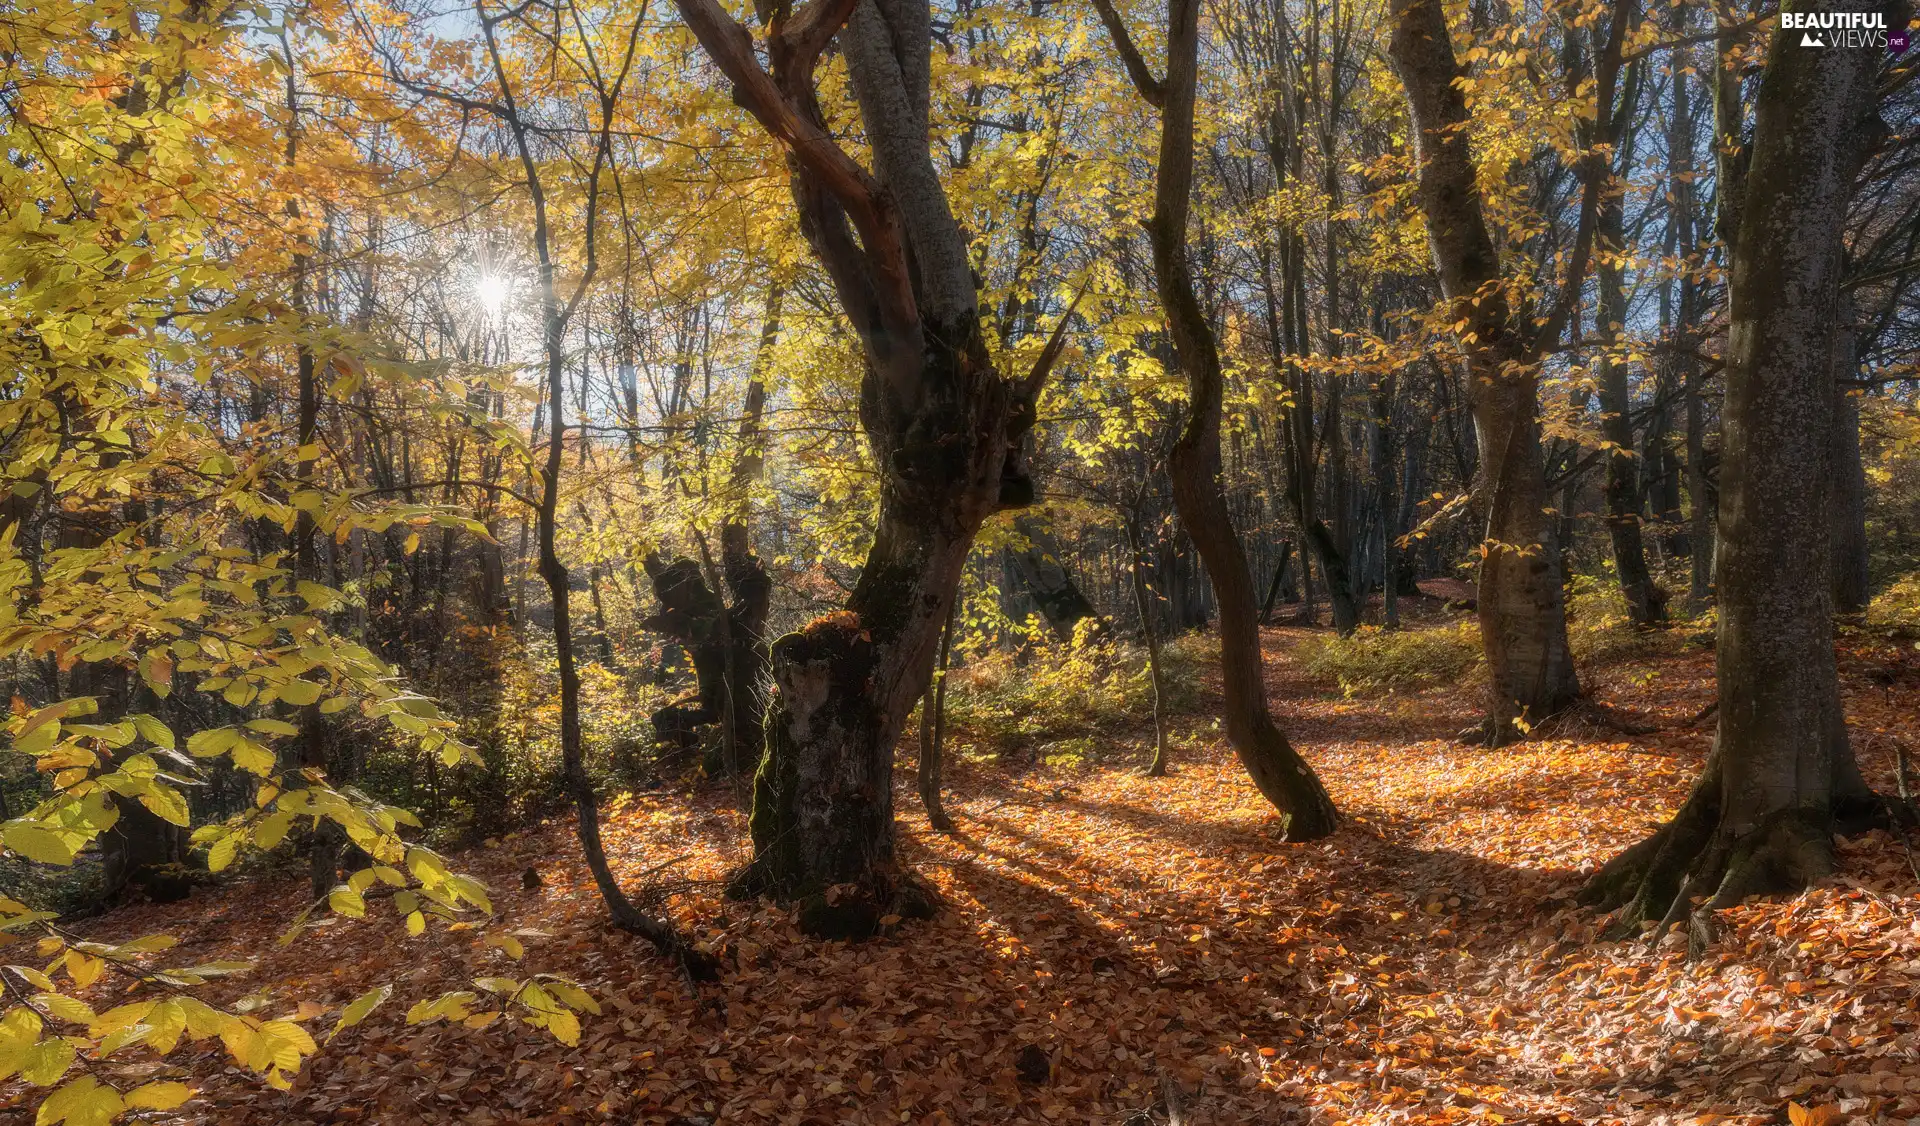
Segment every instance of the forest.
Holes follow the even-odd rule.
[[[0,765],[0,1123],[1102,1124],[1106,1126],[1626,1123],[1667,1126],[1920,1122],[1920,328],[1920,16],[1908,0],[81,0],[77,0],[0,0]]]

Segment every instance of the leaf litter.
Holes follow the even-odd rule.
[[[1287,654],[1304,633],[1268,631],[1270,686],[1286,727],[1328,783],[1349,822],[1329,840],[1293,845],[1199,712],[1179,719],[1188,739],[1171,778],[1149,779],[1120,767],[1144,742],[1104,747],[1104,766],[1015,769],[963,761],[950,767],[955,834],[929,831],[904,764],[896,791],[903,857],[944,900],[941,914],[861,945],[803,939],[786,909],[725,899],[720,880],[745,858],[745,822],[726,794],[635,796],[608,819],[609,852],[630,881],[651,878],[666,909],[728,966],[723,982],[696,995],[665,963],[610,927],[564,822],[541,825],[471,851],[461,862],[496,889],[497,922],[526,945],[524,966],[575,977],[601,1000],[575,1048],[497,1022],[409,1025],[395,1003],[341,1033],[284,1094],[230,1069],[217,1043],[152,1060],[138,1079],[184,1078],[197,1097],[160,1121],[211,1124],[368,1122],[742,1124],[1166,1123],[1170,1105],[1189,1126],[1265,1123],[1792,1123],[1920,1120],[1920,900],[1906,843],[1885,830],[1844,842],[1836,878],[1796,898],[1757,901],[1722,914],[1716,943],[1692,960],[1680,934],[1604,941],[1606,920],[1572,901],[1583,876],[1677,808],[1711,740],[1712,653],[1680,647],[1589,673],[1597,696],[1645,736],[1602,731],[1497,750],[1463,746],[1451,736],[1475,717],[1459,685],[1372,699],[1345,699],[1300,673]],[[477,929],[408,935],[389,921],[335,919],[282,950],[271,939],[303,906],[301,881],[261,878],[200,892],[188,903],[127,908],[92,924],[101,938],[167,927],[205,958],[267,952],[234,994],[254,990],[260,1011],[328,1030],[357,998],[390,981],[401,998],[437,995],[514,964]],[[1914,654],[1865,642],[1842,655],[1857,748],[1871,781],[1890,792],[1895,749],[1914,745]]]

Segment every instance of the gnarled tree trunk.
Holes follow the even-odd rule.
[[[1834,652],[1827,519],[1834,391],[1832,373],[1844,221],[1875,122],[1877,52],[1843,49],[1802,49],[1791,33],[1776,31],[1756,103],[1756,125],[1732,258],[1716,583],[1719,601],[1719,729],[1706,769],[1676,819],[1605,867],[1587,887],[1587,898],[1606,907],[1626,906],[1623,923],[1681,918],[1695,894],[1708,899],[1697,920],[1696,939],[1708,933],[1708,912],[1754,894],[1800,887],[1832,870],[1832,833],[1872,815],[1875,803],[1860,776],[1847,740]],[[1849,11],[1891,10],[1856,0],[1836,6]]]
[[[1034,396],[1062,346],[1058,331],[1024,380],[1004,380],[988,358],[966,239],[954,219],[929,154],[931,11],[925,0],[814,0],[797,10],[781,0],[758,6],[768,30],[764,70],[750,34],[714,0],[675,0],[684,18],[743,106],[784,146],[801,229],[825,268],[867,359],[859,410],[880,484],[874,544],[845,608],[773,643],[765,757],[756,776],[750,824],[755,856],[734,882],[737,890],[800,903],[803,927],[823,936],[871,934],[880,918],[930,906],[895,862],[892,796],[893,748],[928,679],[966,558],[981,523],[997,509],[1030,503],[1033,488],[1018,464],[1019,437],[1032,425]],[[855,162],[830,135],[814,86],[814,65],[836,34],[871,149],[872,171]]]

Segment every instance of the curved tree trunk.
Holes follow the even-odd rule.
[[[1169,326],[1177,362],[1188,380],[1189,419],[1169,455],[1168,469],[1177,511],[1207,568],[1219,607],[1224,720],[1228,740],[1259,791],[1287,817],[1289,837],[1300,841],[1321,838],[1337,829],[1338,813],[1317,776],[1286,738],[1268,711],[1257,617],[1259,606],[1241,543],[1233,526],[1219,480],[1221,469],[1220,437],[1224,382],[1215,338],[1194,290],[1186,243],[1193,165],[1199,0],[1169,0],[1167,81],[1155,82],[1109,0],[1095,2],[1143,96],[1162,110],[1154,215],[1149,225],[1158,295]]]
[[[1491,685],[1486,738],[1498,745],[1570,707],[1581,695],[1567,638],[1560,555],[1540,448],[1537,352],[1511,317],[1498,255],[1485,222],[1469,141],[1470,119],[1457,79],[1461,78],[1441,0],[1394,0],[1389,54],[1405,88],[1416,135],[1420,166],[1418,196],[1445,298],[1464,327],[1461,334],[1469,379],[1469,396],[1480,455],[1479,489],[1487,516],[1477,607]],[[1576,248],[1576,265],[1563,286],[1578,287],[1585,252]],[[1591,190],[1581,224],[1590,230]]]
[[[1719,540],[1715,575],[1719,601],[1719,730],[1706,770],[1679,815],[1649,839],[1612,861],[1587,887],[1587,898],[1608,907],[1627,906],[1623,922],[1679,919],[1695,895],[1709,897],[1696,918],[1696,940],[1710,934],[1707,913],[1753,894],[1798,888],[1832,870],[1834,829],[1858,825],[1875,809],[1847,742],[1834,650],[1829,584],[1809,579],[1829,574],[1830,433],[1834,402],[1832,367],[1844,224],[1855,179],[1869,145],[1878,57],[1871,51],[1800,49],[1790,33],[1776,32],[1757,100],[1755,130],[1731,268]],[[1869,12],[1878,6],[1854,0],[1837,7]]]

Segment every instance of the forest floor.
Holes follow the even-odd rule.
[[[1466,684],[1355,700],[1306,677],[1292,656],[1307,630],[1268,631],[1270,687],[1282,718],[1349,818],[1330,840],[1294,845],[1209,728],[1207,702],[1180,723],[1193,738],[1164,780],[1136,775],[1144,732],[1100,766],[1004,768],[962,762],[950,770],[955,834],[930,833],[904,769],[897,790],[904,857],[945,899],[940,916],[862,945],[804,941],[782,909],[724,901],[716,881],[744,856],[744,823],[727,796],[644,795],[619,802],[608,833],[616,862],[632,881],[672,860],[674,916],[730,961],[724,981],[698,997],[647,948],[610,929],[563,821],[510,836],[457,858],[494,888],[501,923],[538,930],[518,968],[467,931],[407,938],[390,917],[335,922],[280,950],[270,940],[302,907],[299,882],[256,881],[200,891],[187,903],[123,909],[92,924],[104,938],[168,929],[194,961],[268,950],[251,982],[325,1032],[337,1008],[379,981],[396,982],[395,1000],[327,1047],[287,1093],[271,1092],[227,1066],[218,1044],[197,1045],[191,1071],[201,1093],[176,1120],[200,1123],[1131,1123],[1164,1122],[1168,1086],[1193,1126],[1305,1122],[1787,1122],[1790,1103],[1814,1112],[1814,1121],[1920,1119],[1920,891],[1904,842],[1884,831],[1844,843],[1841,872],[1827,887],[1726,912],[1716,945],[1691,962],[1680,938],[1603,942],[1603,919],[1571,902],[1584,874],[1663,820],[1682,798],[1711,740],[1712,650],[1674,640],[1585,668],[1590,689],[1638,736],[1603,730],[1491,751],[1458,743],[1478,697]],[[573,1049],[519,1027],[406,1026],[406,1005],[482,975],[538,969],[572,975],[605,1004]],[[1843,659],[1858,749],[1871,778],[1890,787],[1895,740],[1920,748],[1920,655],[1909,643],[1852,648]],[[544,888],[519,890],[527,865],[543,872]]]

